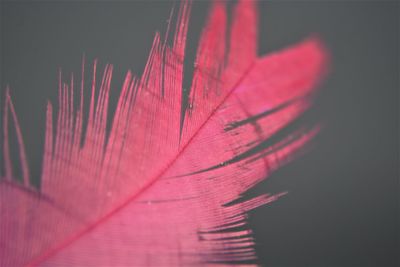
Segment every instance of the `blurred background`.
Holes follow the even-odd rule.
[[[261,192],[289,191],[288,195],[269,205],[256,209],[250,213],[250,224],[255,233],[260,264],[267,266],[398,266],[399,262],[399,149],[399,17],[400,5],[398,1],[260,1],[259,6],[260,54],[270,53],[302,40],[311,34],[317,34],[325,41],[332,55],[331,73],[321,86],[314,110],[324,124],[324,129],[307,154],[279,170],[247,194],[251,196]],[[2,1],[0,5],[0,73],[1,103],[3,108],[5,87],[9,84],[24,136],[30,166],[34,179],[39,179],[44,138],[46,100],[57,101],[57,77],[59,66],[67,76],[72,71],[79,75],[83,53],[89,62],[98,57],[101,67],[108,63],[115,64],[113,86],[119,87],[128,68],[141,74],[156,30],[164,31],[172,3],[167,1]],[[194,52],[198,35],[203,24],[208,5],[206,1],[195,1],[189,31],[189,54]],[[116,105],[116,94],[111,96],[111,108]]]

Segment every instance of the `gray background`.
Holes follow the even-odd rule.
[[[290,194],[271,205],[259,208],[250,214],[250,222],[258,242],[257,251],[262,264],[274,266],[397,266],[399,246],[399,173],[398,165],[399,131],[398,103],[399,97],[399,1],[262,1],[260,5],[260,53],[271,52],[298,41],[312,33],[318,33],[326,42],[332,54],[332,72],[322,87],[315,108],[326,128],[315,141],[313,148],[308,154],[278,171],[248,194],[270,191],[275,192],[289,190]],[[39,176],[43,143],[46,100],[51,99],[54,103],[57,98],[57,68],[62,67],[66,75],[72,71],[79,72],[81,59],[84,51],[89,63],[97,56],[102,66],[109,61],[115,65],[114,87],[120,85],[127,68],[140,74],[149,50],[155,30],[164,30],[171,6],[170,2],[52,1],[1,1],[1,57],[0,76],[2,103],[6,84],[10,84],[12,96],[19,116],[26,144],[31,169],[35,178]],[[208,3],[195,2],[192,22],[192,34],[199,33]],[[116,94],[111,103],[115,105]]]

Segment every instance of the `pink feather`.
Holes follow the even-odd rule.
[[[292,47],[265,57],[257,57],[257,19],[255,2],[238,1],[233,11],[232,24],[228,26],[225,2],[214,2],[199,42],[191,87],[187,96],[183,88],[183,63],[191,5],[185,1],[180,7],[175,32],[170,47],[157,32],[143,75],[139,77],[127,73],[112,121],[110,134],[106,134],[109,95],[113,66],[108,64],[103,71],[101,84],[96,84],[97,62],[93,63],[91,95],[87,125],[83,125],[84,108],[83,104],[85,61],[82,65],[82,81],[78,91],[73,80],[65,83],[60,75],[58,112],[55,120],[51,102],[47,106],[44,155],[40,190],[35,189],[29,182],[29,172],[21,130],[8,89],[6,95],[4,118],[4,165],[5,173],[0,182],[0,266],[172,266],[211,263],[239,263],[255,259],[254,240],[246,222],[246,211],[275,200],[286,193],[271,195],[265,194],[246,201],[235,201],[246,191],[294,156],[319,130],[318,126],[308,127],[304,125],[278,139],[277,135],[299,120],[312,104],[310,97],[325,71],[327,58],[323,45],[318,39],[312,38]],[[10,112],[17,134],[23,185],[15,181],[13,174],[8,136]],[[76,92],[80,94],[79,106],[72,103]]]

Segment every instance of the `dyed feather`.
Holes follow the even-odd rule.
[[[139,77],[127,72],[110,128],[107,124],[108,105],[113,67],[106,64],[100,84],[96,84],[97,62],[93,62],[91,95],[87,125],[83,125],[84,117],[84,79],[87,66],[83,60],[81,82],[77,85],[73,78],[65,83],[60,74],[58,111],[56,118],[50,101],[47,106],[44,154],[40,190],[31,185],[27,160],[20,127],[8,88],[6,92],[4,112],[4,173],[0,183],[0,266],[163,266],[192,265],[208,263],[243,263],[255,259],[254,240],[246,221],[246,212],[281,197],[285,192],[273,195],[265,194],[246,201],[240,200],[241,195],[294,156],[319,130],[318,124],[306,120],[312,101],[311,95],[326,69],[326,54],[319,40],[312,38],[285,50],[265,57],[257,57],[257,18],[255,3],[251,1],[239,1],[234,8],[230,25],[228,25],[225,2],[215,1],[212,6],[200,39],[190,88],[183,87],[185,49],[191,3],[183,3],[178,11],[176,27],[169,46],[166,41],[169,37],[170,28],[163,40],[157,32],[143,75]],[[16,130],[22,175],[19,183],[13,173],[9,140],[9,116]],[[74,103],[76,93],[80,94],[80,103]]]

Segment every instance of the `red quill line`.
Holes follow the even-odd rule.
[[[243,263],[255,259],[254,241],[246,224],[246,212],[276,199],[285,193],[273,195],[265,194],[247,201],[236,201],[242,194],[295,155],[318,131],[318,126],[306,119],[312,102],[310,96],[326,69],[326,54],[320,41],[314,38],[275,54],[265,57],[257,58],[257,18],[254,1],[239,1],[232,12],[232,24],[228,26],[225,2],[216,1],[212,5],[207,23],[200,38],[191,87],[187,90],[183,90],[183,73],[190,4],[185,2],[180,7],[175,31],[171,47],[156,34],[143,75],[139,78],[128,72],[123,85],[108,139],[106,133],[109,95],[111,88],[113,65],[106,65],[100,85],[96,84],[97,62],[93,64],[93,75],[88,120],[82,145],[83,125],[83,99],[85,62],[83,62],[79,110],[74,110],[74,78],[68,83],[63,83],[60,72],[58,116],[54,126],[52,104],[48,102],[43,163],[40,191],[29,184],[29,172],[20,128],[8,90],[6,96],[4,119],[4,158],[5,174],[0,183],[0,231],[1,237],[0,266],[36,265],[40,266],[169,266],[211,263]],[[13,179],[8,136],[8,111],[11,111],[17,135],[24,184],[20,185]]]

